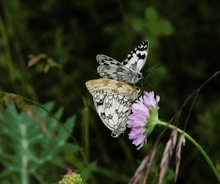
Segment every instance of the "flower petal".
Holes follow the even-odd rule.
[[[156,112],[159,107],[157,105],[160,100],[160,97],[158,96],[155,97],[153,91],[149,93],[145,91],[143,97],[141,97],[137,100],[135,102],[132,106],[132,114],[128,116],[127,126],[132,129],[131,130],[129,134],[129,139],[133,140],[132,144],[136,145],[138,150],[146,143],[147,143],[147,132],[150,132],[145,128],[150,126],[152,122],[152,124],[153,128],[156,124],[157,123],[153,120],[157,120],[158,113],[151,113],[151,111],[156,110]],[[150,117],[154,115],[156,117]],[[149,124],[149,126],[146,126],[146,124]]]

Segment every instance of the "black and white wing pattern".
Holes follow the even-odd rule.
[[[131,112],[131,106],[133,102],[137,98],[139,93],[139,89],[135,88],[134,88],[130,85],[123,82],[110,79],[105,79],[101,78],[101,79],[87,81],[86,86],[90,93],[92,94],[95,107],[99,116],[105,125],[112,131],[111,136],[113,137],[117,137],[122,133],[125,131],[126,127],[127,118],[128,116]]]
[[[117,80],[120,80],[125,82],[134,84],[139,81],[142,77],[142,73],[140,71],[144,65],[146,61],[149,49],[149,43],[146,39],[142,44],[129,53],[127,57],[124,61],[120,62],[110,57],[105,55],[99,54],[96,58],[100,65],[99,67],[98,65],[97,71],[100,75],[101,77],[106,78]]]

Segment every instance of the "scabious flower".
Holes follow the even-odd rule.
[[[67,168],[67,174],[64,175],[61,181],[59,181],[59,184],[83,184],[83,181],[80,175],[81,174],[77,174],[73,172],[72,171],[71,169]]]
[[[142,147],[143,147],[144,143],[147,143],[147,137],[153,130],[158,121],[158,108],[159,110],[158,104],[160,97],[158,96],[154,97],[154,93],[153,91],[151,92],[144,92],[144,95],[134,102],[131,109],[132,109],[132,115],[131,113],[128,117],[127,127],[131,128],[131,132],[129,134],[129,139],[133,140],[132,144],[136,145],[138,150]]]

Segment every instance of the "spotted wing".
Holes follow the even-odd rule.
[[[95,92],[93,98],[96,109],[99,116],[104,124],[111,130],[112,130],[112,137],[117,137],[122,133],[125,131],[126,127],[127,118],[128,116],[131,112],[131,105],[133,100],[132,100],[130,95],[115,94],[109,93],[105,91],[97,91],[99,92]]]
[[[113,137],[117,137],[122,133],[123,133],[126,128],[126,126],[127,118],[131,111],[131,105],[134,100],[137,99],[138,95],[140,91],[138,88],[134,88],[130,85],[123,82],[110,79],[98,79],[96,80],[91,80],[86,82],[86,86],[92,95],[93,97],[94,104],[96,108],[98,114],[105,125],[111,130],[112,130],[112,135]]]
[[[122,64],[133,71],[137,72],[141,72],[140,71],[144,65],[145,65],[149,50],[149,43],[146,39],[142,44],[137,47],[128,54],[126,59],[122,62]]]
[[[143,75],[138,72],[135,72],[118,61],[110,57],[105,55],[99,54],[96,58],[100,65],[99,67],[98,65],[97,71],[101,77],[111,79],[123,81],[129,83],[136,83],[142,76]]]
[[[86,82],[86,86],[89,91],[92,95],[97,91],[103,90],[110,93],[129,94],[133,93],[133,87],[130,85],[122,81],[118,81],[111,79],[107,79],[99,78],[101,79],[91,80],[90,80]]]

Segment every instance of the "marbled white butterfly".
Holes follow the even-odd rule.
[[[105,125],[111,130],[112,130],[111,136],[113,137],[117,137],[122,133],[125,131],[126,127],[127,118],[128,116],[131,112],[131,105],[133,101],[137,98],[139,93],[139,89],[135,88],[128,84],[123,82],[124,81],[118,81],[110,79],[106,79],[100,78],[102,79],[90,80],[86,82],[86,86],[91,94],[92,94],[94,103],[98,114]]]
[[[120,62],[110,57],[105,55],[99,54],[96,58],[100,65],[99,67],[98,65],[97,71],[100,75],[101,77],[106,78],[123,81],[129,83],[135,84],[137,82],[142,78],[142,74],[140,71],[144,65],[146,61],[149,49],[149,43],[146,39],[141,45],[137,47],[127,55],[127,57],[124,61]]]

